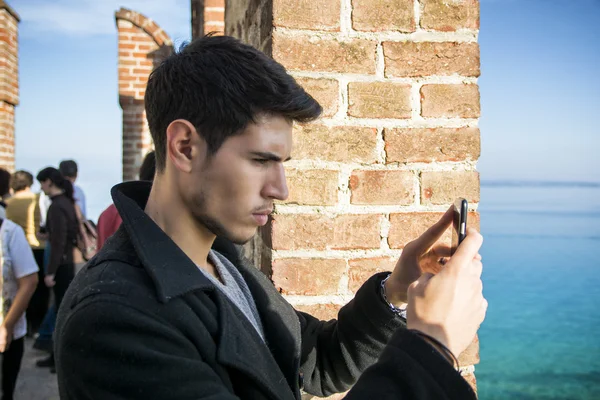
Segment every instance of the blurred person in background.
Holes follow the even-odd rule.
[[[73,195],[75,202],[79,208],[84,218],[87,218],[86,198],[83,190],[80,186],[76,185],[76,183],[78,176],[78,167],[77,163],[73,160],[64,160],[60,162],[58,169],[64,178],[68,180],[73,186]]]
[[[59,163],[59,167],[58,169],[64,178],[68,180],[73,185],[73,196],[75,201],[77,217],[80,223],[87,219],[86,197],[82,188],[76,184],[78,176],[78,164],[73,160],[64,160]],[[73,260],[75,267],[75,274],[82,268],[85,263],[85,260],[79,249],[76,245],[73,249]]]
[[[6,218],[12,221],[21,227],[24,231],[28,243],[32,250],[37,265],[39,269],[38,274],[38,285],[29,303],[27,310],[28,334],[32,334],[37,332],[48,309],[49,301],[49,290],[44,283],[44,252],[45,242],[40,240],[37,234],[40,224],[41,219],[40,200],[40,195],[34,193],[31,189],[33,182],[33,177],[31,173],[22,170],[14,173],[11,179],[11,188],[13,191],[13,196],[6,201],[7,206],[6,211]]]
[[[53,305],[58,313],[63,297],[75,274],[75,268],[73,260],[73,250],[76,242],[79,225],[71,181],[63,177],[59,170],[52,167],[47,167],[39,172],[36,178],[40,183],[42,191],[53,200],[48,210],[46,222],[46,230],[49,236],[50,250],[49,260],[44,280],[46,285],[53,290],[55,300]],[[53,368],[54,364],[54,356],[53,351],[49,358],[38,361],[37,366],[47,366]]]
[[[121,224],[122,220],[114,204],[112,204],[102,212],[98,220],[97,228],[98,236],[97,246],[98,252],[102,247],[107,239],[115,233]],[[155,163],[156,163],[154,151],[150,151],[145,157],[139,171],[139,180],[144,181],[153,181],[155,173]]]
[[[32,295],[35,291],[38,283],[38,267],[23,229],[17,224],[5,218],[0,220],[0,260],[2,278],[0,282],[1,301],[0,312],[0,351],[2,355],[2,400],[12,400],[14,391],[24,352],[24,338],[27,333],[27,323],[25,313]]]
[[[0,218],[6,218],[6,201],[10,196],[10,186],[11,174],[6,169],[0,168]]]

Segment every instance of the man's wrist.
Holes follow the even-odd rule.
[[[390,274],[381,281],[381,285],[380,294],[382,299],[388,306],[393,313],[397,315],[406,322],[406,309],[407,303],[396,300],[390,301],[388,294],[390,291],[386,285],[389,281],[391,274]],[[392,290],[391,293],[395,293]]]
[[[394,284],[394,282],[390,279],[391,275],[390,273],[383,281],[384,291],[387,301],[393,305],[397,308],[405,308],[407,303],[407,295],[408,287],[404,288],[397,288]]]

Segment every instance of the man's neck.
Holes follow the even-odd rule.
[[[196,265],[217,278],[220,278],[214,267],[209,263],[208,254],[216,237],[193,217],[175,190],[169,187],[166,179],[161,179],[158,176],[153,185],[145,210],[145,211],[154,221]]]

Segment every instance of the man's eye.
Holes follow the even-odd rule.
[[[259,164],[263,165],[267,164],[269,160],[265,159],[254,159],[253,161]]]

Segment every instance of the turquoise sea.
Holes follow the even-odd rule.
[[[489,302],[487,317],[479,332],[481,344],[481,362],[476,369],[480,399],[485,400],[505,399],[534,400],[567,399],[591,400],[600,399],[600,184],[484,182],[481,189],[481,228],[484,238],[482,253],[484,261],[484,293]]]

